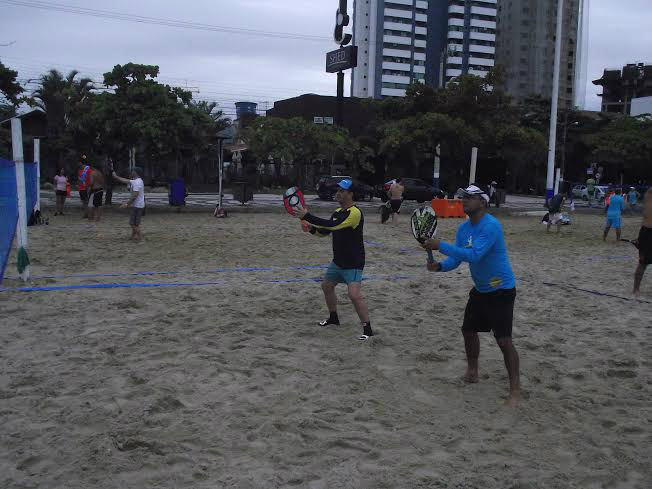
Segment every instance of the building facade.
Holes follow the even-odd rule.
[[[515,102],[521,102],[532,95],[550,99],[552,91],[557,17],[557,0],[498,0],[496,64],[504,69],[506,92],[514,98]],[[577,105],[583,105],[583,81],[584,45],[581,31],[584,0],[565,0],[561,49],[559,108],[569,109]]]
[[[602,77],[591,83],[603,87],[603,93],[598,95],[602,98],[601,111],[606,112],[620,113],[630,115],[638,115],[649,112],[649,97],[652,97],[652,65],[638,64],[627,64],[622,70],[604,70]]]
[[[410,83],[425,83],[434,87],[440,87],[453,78],[462,74],[472,74],[483,76],[493,67],[496,37],[496,0],[355,0],[354,6],[353,25],[354,44],[358,46],[358,67],[353,70],[351,96],[362,98],[375,98],[403,96]]]

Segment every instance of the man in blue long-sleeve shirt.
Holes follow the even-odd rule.
[[[516,295],[515,280],[509,260],[500,223],[492,216],[487,213],[488,195],[476,186],[472,185],[463,191],[463,208],[469,219],[458,228],[455,245],[443,242],[437,239],[427,240],[422,246],[427,249],[438,250],[449,257],[442,262],[428,264],[428,270],[444,272],[454,270],[463,262],[468,262],[475,287],[471,290],[464,317],[464,322],[462,327],[468,364],[464,380],[471,383],[478,382],[478,360],[480,346],[478,332],[487,332],[492,331],[502,352],[509,377],[510,391],[506,404],[516,406],[520,397],[519,362],[518,354],[512,342],[513,309]]]

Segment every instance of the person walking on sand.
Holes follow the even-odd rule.
[[[141,167],[134,167],[131,173],[131,179],[126,179],[118,176],[114,171],[112,175],[115,180],[128,185],[131,193],[130,198],[127,203],[121,205],[122,208],[132,207],[129,223],[132,229],[131,240],[138,242],[142,240],[143,236],[141,228],[141,221],[145,208],[144,187],[144,183],[141,177],[143,173]]]
[[[403,195],[405,188],[402,182],[402,178],[398,177],[393,184],[392,183],[388,192],[389,202],[391,211],[392,221],[393,226],[398,224],[398,215],[403,202]]]
[[[65,174],[64,168],[61,168],[58,175],[54,177],[56,200],[56,204],[54,216],[60,215],[64,215],[63,211],[67,194],[67,190],[68,180]]]
[[[89,216],[89,220],[99,222],[101,218],[105,183],[104,175],[97,169],[91,167],[90,179],[88,189],[88,198],[89,206],[88,210]]]
[[[639,263],[636,270],[635,275],[633,292],[635,295],[639,294],[641,282],[646,269],[648,265],[652,264],[652,187],[645,192],[643,206],[643,220],[636,244],[639,250]]]
[[[609,232],[612,226],[616,231],[616,236],[618,242],[621,238],[621,221],[622,213],[625,208],[625,204],[624,199],[621,194],[623,190],[617,188],[614,195],[610,196],[607,211],[607,216],[603,236],[603,240],[606,241]]]
[[[463,261],[468,263],[474,284],[466,307],[462,329],[468,365],[464,380],[470,383],[477,383],[479,379],[478,364],[480,345],[478,333],[492,331],[498,345],[502,352],[509,379],[509,394],[506,404],[512,406],[517,405],[520,399],[520,386],[519,357],[512,341],[513,311],[516,296],[515,279],[508,256],[501,225],[498,220],[487,212],[489,197],[484,191],[474,184],[463,190],[463,208],[469,219],[459,227],[454,245],[435,239],[426,240],[422,245],[424,249],[438,250],[449,257],[441,263],[427,263],[427,270],[435,272],[446,272],[456,269]]]

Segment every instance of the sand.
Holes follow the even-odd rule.
[[[637,251],[628,243],[601,242],[601,217],[583,215],[560,236],[548,235],[535,217],[502,219],[518,285],[513,339],[520,354],[524,400],[517,409],[503,407],[508,385],[501,355],[491,336],[482,335],[480,384],[466,385],[460,380],[466,364],[459,328],[471,283],[467,266],[445,275],[425,271],[425,253],[417,248],[404,219],[401,227],[380,226],[378,214],[367,213],[367,280],[363,288],[377,335],[370,343],[356,341],[361,328],[343,289],[339,290],[341,327],[321,330],[315,323],[326,315],[318,280],[331,257],[330,242],[301,233],[297,222],[282,214],[236,215],[222,221],[203,214],[154,214],[144,217],[145,243],[129,243],[126,214],[113,213],[98,225],[89,225],[74,215],[51,219],[51,225],[30,228],[30,253],[35,277],[34,287],[100,284],[192,284],[174,287],[88,289],[18,292],[22,284],[6,279],[0,298],[0,488],[298,488],[615,489],[652,487],[652,359],[651,355],[652,273],[644,279],[640,300],[630,296]],[[441,236],[450,241],[460,220],[441,221]],[[625,218],[624,237],[635,237],[640,218]],[[618,296],[598,296],[577,288]]]

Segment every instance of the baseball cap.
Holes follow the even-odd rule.
[[[479,195],[488,202],[489,202],[489,197],[485,192],[485,191],[475,185],[471,185],[465,189],[461,189],[457,192],[462,194],[463,195]]]
[[[338,184],[338,186],[342,189],[346,190],[350,190],[352,186],[352,180],[348,179],[342,179]]]

